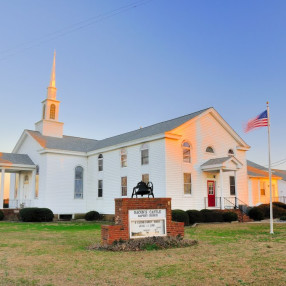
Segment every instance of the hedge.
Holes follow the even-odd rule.
[[[285,209],[273,204],[273,218],[278,218],[282,216],[286,215],[286,209]],[[263,212],[265,218],[269,218],[270,216],[270,205],[268,204],[263,204],[257,207]]]
[[[223,222],[223,219],[222,212],[221,212],[217,210],[212,210],[204,209],[200,211],[202,217],[202,221],[205,222]]]
[[[188,210],[186,211],[189,217],[189,223],[192,224],[202,222],[203,220],[201,212],[197,210]]]
[[[99,220],[101,216],[100,215],[97,211],[90,211],[86,213],[85,216],[85,220],[90,221]]]
[[[172,210],[172,220],[175,221],[180,222],[184,222],[185,226],[188,226],[189,224],[189,217],[187,213],[187,212],[182,210],[176,209],[177,210]]]
[[[229,211],[227,212],[225,212],[222,214],[223,218],[224,221],[227,222],[237,221],[238,220],[238,216],[237,213]]]
[[[286,204],[281,202],[273,202],[273,206],[274,205],[278,207],[282,207],[280,208],[286,209]]]
[[[248,214],[249,217],[254,220],[259,221],[264,219],[264,212],[260,209],[262,208],[257,207],[253,207],[252,210],[251,208]]]
[[[0,209],[0,221],[4,219],[4,214]]]
[[[20,210],[20,219],[24,222],[46,222],[53,221],[54,215],[52,211],[50,209],[46,208],[24,208]]]

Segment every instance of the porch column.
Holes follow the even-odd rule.
[[[1,181],[0,196],[0,209],[3,209],[4,207],[4,201],[3,203],[4,197],[4,190],[5,174],[5,170],[6,169],[2,168],[1,177]]]
[[[238,194],[237,179],[237,170],[235,170],[234,173],[235,187],[235,207],[239,207],[237,206],[239,205],[237,200],[238,198]]]
[[[36,175],[36,170],[33,170],[32,173],[32,180],[31,178],[32,182],[31,186],[32,190],[30,196],[30,200],[33,200],[35,197],[35,191]]]
[[[220,186],[221,202],[221,209],[224,209],[224,203],[223,188],[223,172],[221,167],[220,172]]]

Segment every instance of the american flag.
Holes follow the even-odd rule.
[[[268,126],[268,123],[267,110],[266,110],[254,118],[248,121],[247,126],[246,124],[244,132],[248,132],[253,129],[259,127]]]

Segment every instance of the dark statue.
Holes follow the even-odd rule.
[[[141,195],[142,198],[143,196],[144,195],[148,195],[148,199],[150,195],[151,196],[154,198],[153,189],[153,183],[151,182],[146,183],[142,181],[138,183],[136,187],[133,188],[132,199],[135,194],[137,199],[137,195]]]

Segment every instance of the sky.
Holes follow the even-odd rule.
[[[0,85],[1,112],[0,117],[0,152],[11,152],[24,129],[34,129],[34,124],[41,119],[42,107],[41,102],[46,98],[46,88],[49,83],[54,50],[56,50],[56,73],[57,99],[61,101],[59,118],[64,124],[64,134],[95,139],[102,139],[194,112],[209,107],[214,107],[229,124],[251,147],[247,154],[248,159],[267,167],[268,162],[267,141],[267,128],[263,127],[244,134],[243,124],[266,109],[266,102],[270,101],[271,131],[271,150],[273,167],[286,169],[286,163],[280,164],[286,157],[286,10],[286,0],[243,0],[239,1],[215,0],[85,0],[51,0],[47,1],[29,0],[0,1]]]

